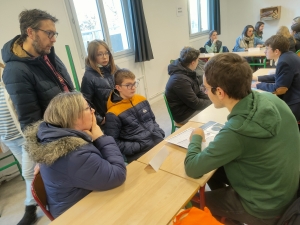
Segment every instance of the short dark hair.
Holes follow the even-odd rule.
[[[273,35],[265,41],[265,46],[271,47],[271,48],[273,51],[277,49],[282,53],[289,51],[290,43],[288,38],[283,36],[284,35]]]
[[[18,41],[18,44],[20,44],[24,42],[26,40],[27,36],[27,30],[30,26],[33,29],[38,29],[40,26],[40,22],[44,20],[50,20],[54,22],[55,24],[58,20],[58,19],[46,12],[38,9],[33,9],[29,10],[25,10],[20,13],[19,16],[20,29],[21,35]]]
[[[300,16],[298,16],[294,18],[293,21],[296,23],[300,23]]]
[[[185,47],[181,50],[180,55],[180,61],[183,66],[186,67],[191,63],[197,59],[198,59],[200,52],[200,51],[195,49],[191,47]]]
[[[254,32],[254,27],[252,25],[248,25],[246,26],[245,27],[242,33],[246,38],[247,36],[247,32],[249,28],[252,28]]]
[[[231,98],[238,100],[242,99],[251,93],[251,89],[252,75],[253,72],[247,61],[242,57],[234,53],[223,53],[215,56],[210,59],[206,64],[204,68],[206,82],[212,87],[219,87],[224,90],[225,93]]]
[[[300,32],[300,23],[296,23],[291,26],[291,30],[296,32],[296,33]]]
[[[121,85],[125,78],[126,79],[135,79],[135,75],[129,70],[124,68],[122,69],[118,69],[114,76],[115,81],[115,85]]]

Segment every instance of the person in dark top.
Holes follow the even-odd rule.
[[[105,125],[105,114],[107,111],[107,101],[109,96],[114,89],[115,85],[114,78],[114,74],[117,70],[117,66],[115,65],[113,56],[108,46],[104,41],[100,40],[94,40],[89,43],[88,48],[88,55],[85,62],[86,68],[82,81],[81,87],[81,91],[87,100],[93,104],[95,108],[97,117],[97,121],[98,125]]]
[[[58,94],[64,92],[72,91],[74,88],[70,77],[65,66],[55,53],[53,45],[56,41],[58,34],[56,30],[55,24],[58,20],[53,16],[46,12],[38,9],[23,10],[19,16],[20,29],[21,33],[5,44],[1,51],[3,60],[6,64],[3,74],[3,79],[6,89],[10,96],[17,113],[22,131],[27,126],[32,123],[42,119],[45,111],[50,101]],[[35,163],[29,157],[26,151],[23,151],[22,158],[22,174],[28,187],[27,194],[31,193],[30,190],[30,185],[33,178],[33,172]],[[36,211],[36,204],[32,196],[31,200],[25,202],[25,213],[18,225],[25,225],[32,224],[37,220]]]
[[[165,94],[171,111],[174,119],[177,123],[182,124],[186,123],[188,120],[211,104],[211,102],[206,94],[200,88],[201,84],[198,79],[195,70],[198,64],[199,50],[189,47],[184,47],[180,53],[180,57],[168,66],[168,73],[170,77],[166,85]]]
[[[296,51],[300,50],[300,23],[296,23],[291,26],[292,34],[293,35],[296,42],[296,46],[295,44]]]
[[[222,53],[223,51],[222,41],[218,40],[217,34],[218,35],[216,30],[211,30],[209,33],[209,39],[205,44],[204,46],[207,53]]]

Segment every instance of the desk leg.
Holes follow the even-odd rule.
[[[200,209],[204,210],[205,204],[205,184],[204,186],[200,188]]]

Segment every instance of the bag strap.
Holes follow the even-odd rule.
[[[175,217],[173,221],[173,225],[178,224],[181,219],[184,219],[182,217],[186,215],[190,212],[191,208],[189,208],[181,212]]]

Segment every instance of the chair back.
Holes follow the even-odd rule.
[[[31,191],[34,198],[42,210],[51,221],[55,220],[54,219],[50,212],[47,208],[48,204],[47,200],[47,196],[42,178],[40,173],[38,173],[34,178],[31,185]]]
[[[176,123],[176,125],[172,115],[172,113],[169,106],[165,93],[163,93],[164,100],[169,114],[171,121],[172,128],[171,129],[171,135],[174,131],[175,133],[175,129],[180,127],[181,125]]]

